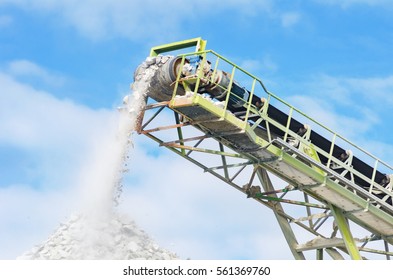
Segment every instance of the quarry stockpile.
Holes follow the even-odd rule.
[[[93,260],[100,259],[123,260],[128,259],[146,259],[163,260],[178,259],[176,255],[166,250],[159,247],[145,232],[137,227],[135,223],[119,215],[113,214],[110,219],[105,219],[92,222],[90,219],[83,216],[72,216],[68,222],[60,225],[53,235],[48,238],[44,244],[35,247],[18,258],[19,259],[30,259],[43,260],[48,259],[59,260],[72,259],[76,260],[91,259]]]
[[[138,70],[134,77],[135,81],[132,85],[133,94],[124,97],[124,106],[119,109],[119,124],[118,133],[99,148],[93,158],[91,163],[84,172],[80,182],[85,196],[84,206],[80,213],[73,215],[68,221],[64,223],[42,244],[34,247],[29,251],[21,255],[18,259],[55,259],[59,260],[72,259],[153,259],[162,260],[179,258],[174,254],[159,247],[150,237],[125,215],[118,213],[117,207],[122,191],[122,184],[123,174],[127,171],[127,163],[129,155],[129,151],[132,146],[131,134],[135,130],[138,118],[146,102],[146,92],[152,77],[157,69],[156,60],[148,58]]]

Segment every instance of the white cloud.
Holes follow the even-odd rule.
[[[0,94],[0,115],[2,119],[0,126],[3,132],[0,137],[0,141],[16,144],[25,147],[33,147],[43,149],[47,148],[47,144],[56,142],[60,145],[70,144],[85,143],[84,136],[89,140],[99,135],[93,129],[99,125],[104,127],[107,126],[107,120],[111,113],[105,110],[95,111],[84,106],[76,104],[69,100],[61,100],[57,99],[48,93],[43,91],[37,90],[28,85],[19,83],[9,75],[0,73],[0,79],[2,86],[2,90]]]
[[[15,1],[3,0],[2,4],[16,5],[24,9],[46,15],[55,16],[57,24],[61,18],[64,25],[73,27],[84,36],[94,40],[99,40],[114,37],[124,37],[134,40],[147,39],[156,41],[160,39],[170,41],[182,34],[184,22],[191,19],[196,22],[200,22],[202,18],[214,16],[221,12],[235,14],[240,16],[253,17],[262,12],[275,19],[281,20],[285,26],[292,25],[298,21],[298,16],[294,13],[286,13],[282,16],[279,10],[271,0],[252,1],[231,0],[224,3],[217,1],[183,1],[177,0],[167,1],[162,6],[154,0],[136,1],[125,1],[119,0],[115,1],[105,0],[100,1],[90,0],[81,1],[73,0],[60,0],[56,1],[38,0],[34,1],[22,0]]]
[[[282,26],[286,28],[291,27],[295,25],[299,22],[301,18],[301,14],[297,12],[286,12],[281,15],[281,22]]]
[[[254,59],[249,59],[243,60],[240,66],[242,68],[251,73],[255,73],[261,71],[264,73],[269,72],[273,72],[277,71],[278,67],[278,66],[272,59],[270,55],[264,55],[260,60]]]
[[[305,86],[311,90],[315,90],[315,94],[321,97],[322,100],[331,100],[338,104],[340,104],[365,107],[362,102],[369,104],[373,107],[380,107],[381,101],[383,99],[382,107],[393,104],[393,75],[389,75],[382,77],[365,77],[361,78],[347,77],[337,77],[325,74],[321,74],[313,77],[312,81]]]
[[[10,62],[4,66],[4,71],[14,77],[22,78],[25,77],[34,78],[39,80],[48,85],[57,87],[62,86],[66,82],[66,78],[63,76],[54,74],[50,72],[44,68],[30,61],[26,60],[15,60]]]
[[[334,5],[338,5],[342,7],[343,8],[347,8],[351,6],[358,5],[378,6],[387,7],[392,7],[392,2],[389,0],[314,0],[317,2],[323,4]]]
[[[12,24],[13,22],[13,18],[11,16],[7,15],[0,15],[0,28],[3,28],[8,26]]]
[[[382,102],[382,107],[385,107],[393,105],[393,75],[383,77],[359,78],[346,78],[338,80],[343,84],[352,89],[355,93],[363,96],[369,102],[373,104],[373,106],[377,106],[379,107]]]

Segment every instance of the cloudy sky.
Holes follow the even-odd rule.
[[[36,244],[43,242],[78,206],[82,185],[91,181],[80,178],[97,155],[100,145],[116,128],[116,108],[128,92],[134,69],[148,56],[151,46],[198,37],[206,38],[209,47],[264,80],[269,90],[391,164],[393,154],[391,112],[393,104],[393,60],[392,55],[393,35],[392,2],[387,0],[344,0],[276,1],[268,0],[188,1],[172,0],[162,1],[84,0],[0,0],[0,259],[13,259]],[[122,199],[122,211],[126,212],[161,245],[179,254],[182,258],[205,259],[293,259],[272,213],[174,154],[160,149],[148,138],[134,134],[135,145]]]

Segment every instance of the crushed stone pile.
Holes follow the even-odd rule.
[[[131,137],[136,128],[140,114],[146,104],[146,94],[153,75],[158,66],[156,59],[147,58],[134,78],[134,82],[131,86],[133,93],[125,97],[123,101],[123,107],[119,109],[120,114],[118,132],[116,136],[102,147],[94,157],[91,165],[84,173],[84,178],[80,179],[84,190],[90,194],[85,202],[86,207],[79,214],[71,216],[68,222],[64,223],[41,245],[35,246],[17,259],[49,259],[58,260],[73,259],[77,260],[88,259],[109,259],[113,260],[128,259],[151,259],[160,260],[179,259],[175,254],[159,247],[144,231],[139,229],[134,222],[118,213],[117,208],[122,191],[122,182],[124,173],[128,172],[127,165],[129,151],[133,146]]]
[[[59,228],[41,245],[33,247],[30,251],[26,252],[17,259],[25,260],[103,260],[107,259],[114,260],[141,259],[165,260],[178,259],[178,256],[171,252],[161,248],[142,230],[137,227],[135,223],[123,216],[113,213],[110,219],[91,220],[93,218],[79,215],[73,215],[67,223],[61,224]]]

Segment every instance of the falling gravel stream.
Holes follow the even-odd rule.
[[[81,180],[87,199],[82,210],[76,214],[72,215],[66,222],[62,223],[46,241],[21,255],[18,259],[137,259],[174,259],[178,258],[174,253],[161,248],[125,214],[119,213],[118,206],[122,191],[123,174],[127,171],[126,168],[129,152],[132,147],[131,135],[135,128],[139,114],[145,105],[147,88],[150,79],[154,73],[154,64],[151,68],[148,58],[138,73],[132,86],[132,94],[125,97],[123,107],[119,109],[119,126],[117,134],[103,147],[101,147]]]

